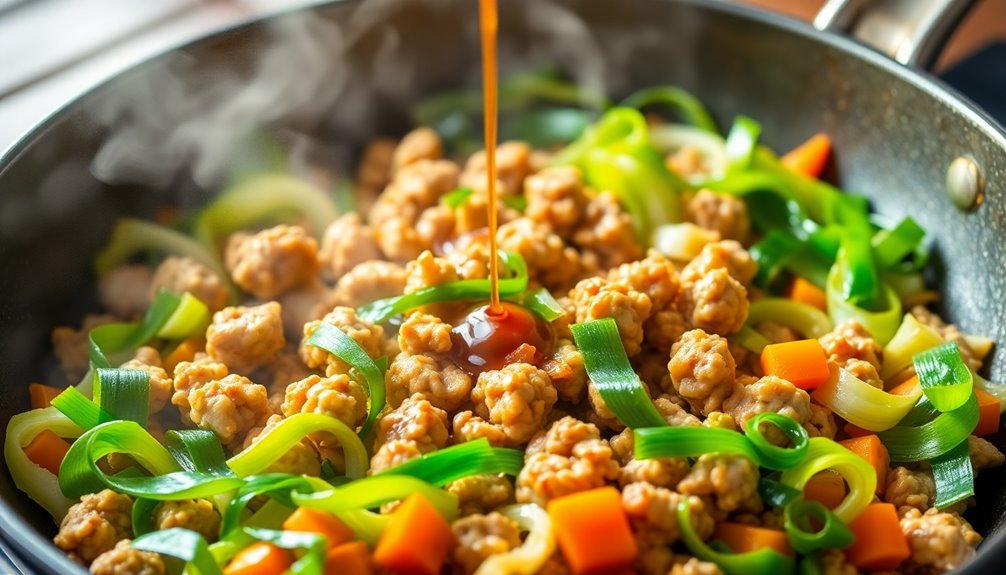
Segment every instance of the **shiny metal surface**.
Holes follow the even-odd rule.
[[[984,200],[984,178],[979,167],[972,158],[965,156],[954,159],[947,171],[946,183],[948,196],[957,208],[963,211],[970,211],[978,208]]]

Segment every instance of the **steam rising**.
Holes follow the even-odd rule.
[[[100,120],[109,133],[90,169],[97,178],[108,183],[135,183],[164,190],[188,176],[203,190],[215,190],[239,161],[248,162],[248,143],[265,132],[281,139],[289,166],[323,165],[328,169],[349,165],[354,149],[376,134],[405,128],[387,118],[396,114],[403,119],[410,104],[430,89],[479,86],[476,2],[461,0],[367,0],[354,7],[351,15],[336,22],[309,10],[271,20],[249,68],[240,58],[221,58],[227,67],[210,67],[196,59],[203,49],[171,53],[136,72],[130,83],[107,93]],[[639,44],[658,40],[646,34],[620,34],[617,42],[601,42],[571,7],[545,0],[501,0],[501,68],[504,74],[552,65],[589,90],[604,93],[622,83],[626,59]],[[508,40],[508,27],[517,24],[528,31],[527,41]],[[350,7],[335,6],[327,10],[346,10]]]

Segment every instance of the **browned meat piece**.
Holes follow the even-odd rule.
[[[504,446],[509,445],[509,439],[503,429],[502,425],[489,422],[482,418],[477,416],[470,409],[456,414],[452,420],[453,438],[454,443],[461,443],[481,438],[485,438],[493,446]]]
[[[972,435],[967,438],[969,454],[974,471],[1001,466],[1006,460],[1006,456],[993,444],[983,438],[977,437]]]
[[[165,571],[165,566],[159,554],[148,552],[142,552],[132,547],[130,540],[122,540],[112,549],[98,556],[90,566],[90,572],[95,575],[163,575]]]
[[[449,432],[447,413],[420,396],[416,395],[407,399],[395,409],[384,414],[378,420],[375,435],[375,446],[379,447],[385,443],[401,440],[414,442],[422,453],[427,453],[443,447],[447,443]]]
[[[450,483],[445,486],[446,490],[458,497],[461,516],[477,513],[487,513],[502,506],[515,501],[513,482],[505,474],[481,474],[466,477]]]
[[[877,387],[883,388],[883,383],[878,374],[883,358],[882,347],[874,340],[863,326],[857,320],[849,320],[837,326],[829,333],[819,338],[826,355],[830,361],[841,367],[848,369],[865,382]]]
[[[289,449],[260,473],[285,473],[299,475],[319,476],[321,472],[321,463],[318,452],[313,443],[307,439],[303,439]],[[258,441],[283,420],[281,415],[272,415],[268,420],[265,426],[261,428],[254,428],[249,431],[244,441],[243,448],[246,449]]]
[[[901,466],[892,468],[887,475],[886,487],[883,493],[883,500],[894,505],[898,510],[900,515],[904,515],[910,507],[922,512],[930,508],[935,502],[936,493],[934,480],[930,471],[913,471]]]
[[[803,425],[811,437],[824,437],[830,439],[834,439],[838,431],[838,426],[832,411],[828,408],[812,402],[810,404],[811,418]]]
[[[272,361],[285,345],[280,303],[269,302],[255,307],[229,307],[215,313],[206,333],[206,351],[214,359],[226,364],[231,372],[248,373]]]
[[[416,229],[413,222],[403,217],[395,217],[388,218],[375,226],[375,233],[381,250],[389,260],[397,262],[406,262],[415,258],[424,250],[433,247],[419,233]]]
[[[84,495],[78,503],[72,506],[61,522],[59,531],[54,540],[55,545],[68,554],[70,558],[86,565],[102,554],[113,549],[117,543],[132,536],[131,512],[133,503],[130,497],[107,489],[95,494]]]
[[[355,308],[379,299],[401,295],[404,290],[407,276],[405,268],[399,264],[383,261],[373,260],[359,264],[339,279],[331,296],[334,305],[341,305]],[[326,309],[331,309],[332,305],[328,305]]]
[[[148,372],[149,390],[148,402],[149,406],[148,413],[154,414],[160,411],[168,402],[173,392],[173,381],[162,367],[160,353],[154,348],[145,346],[137,349],[135,357],[120,366],[121,368],[141,370]]]
[[[607,269],[639,259],[644,251],[639,242],[635,228],[630,217],[622,208],[617,198],[609,192],[603,192],[591,196],[578,227],[573,231],[572,244],[582,251],[595,254],[600,268]]]
[[[297,413],[319,413],[328,415],[354,429],[365,420],[368,412],[367,394],[356,381],[344,374],[336,374],[323,378],[317,375],[311,375],[287,387],[282,409],[283,414],[288,417]]]
[[[757,265],[739,242],[729,240],[715,242],[705,245],[699,255],[689,262],[682,271],[682,280],[688,282],[695,282],[712,271],[720,269],[726,270],[729,275],[745,286],[753,279],[757,271]]]
[[[602,486],[616,479],[620,468],[607,441],[600,438],[600,433],[596,426],[582,422],[571,417],[565,417],[551,424],[547,431],[539,432],[528,447],[525,457],[525,465],[517,478],[517,500],[521,502],[532,502],[544,506],[550,499]]]
[[[679,492],[690,495],[714,495],[716,508],[725,512],[740,510],[749,511],[760,511],[762,506],[757,490],[759,475],[758,466],[746,457],[726,454],[709,454],[701,456],[696,460],[688,474],[677,486]]]
[[[734,393],[723,402],[723,411],[732,415],[738,426],[743,429],[750,418],[760,413],[777,413],[789,417],[802,425],[808,422],[812,415],[809,396],[806,391],[798,388],[788,381],[774,376],[765,376],[749,384],[736,386]]]
[[[438,317],[420,312],[413,312],[406,317],[399,329],[398,344],[402,352],[413,355],[426,354],[441,354],[449,352],[452,346],[451,335],[452,325],[442,321]]]
[[[664,310],[673,303],[681,287],[678,272],[670,260],[655,251],[651,250],[644,259],[624,264],[615,269],[610,271],[608,276],[611,281],[624,284],[635,290],[646,294],[650,299],[654,310]]]
[[[226,266],[233,280],[239,287],[261,299],[270,299],[304,283],[314,276],[319,270],[317,241],[300,226],[279,225],[253,234],[239,232],[230,236],[225,253]]]
[[[329,277],[336,279],[341,277],[354,267],[366,261],[382,259],[383,255],[377,243],[373,230],[362,222],[360,215],[355,212],[350,212],[337,219],[328,226],[324,232],[318,257],[322,271]]]
[[[214,542],[218,537],[221,518],[211,501],[205,499],[191,499],[187,500],[164,501],[155,508],[153,515],[153,522],[156,529],[184,528],[198,533],[209,542]]]
[[[455,520],[451,525],[457,544],[452,555],[456,566],[465,574],[473,574],[490,555],[508,552],[521,544],[520,531],[518,525],[508,518],[498,513],[492,512],[487,515],[477,514],[471,515]]]
[[[640,353],[643,339],[643,322],[651,315],[652,303],[647,295],[621,283],[617,283],[601,278],[589,278],[579,282],[569,295],[576,309],[576,322],[581,323],[596,319],[610,317],[614,319],[619,329],[627,355],[631,357]]]
[[[268,394],[265,387],[236,374],[231,374],[220,379],[196,386],[187,394],[177,388],[172,400],[195,425],[214,432],[224,444],[240,443],[246,433],[254,427],[265,425],[272,412],[268,400]]]
[[[382,356],[385,343],[383,327],[360,319],[353,308],[340,306],[329,311],[322,319],[306,323],[303,329],[304,336],[299,348],[301,359],[311,369],[325,367],[327,371],[332,371],[336,373],[347,373],[349,366],[339,358],[320,348],[306,343],[322,323],[326,323],[338,328],[356,343],[374,360]]]
[[[676,510],[680,500],[687,497],[690,506],[692,526],[701,537],[706,538],[712,534],[715,526],[715,521],[705,508],[705,504],[701,498],[682,494],[663,487],[657,487],[646,482],[635,482],[625,486],[622,493],[622,504],[636,531],[647,531],[649,535],[658,537],[663,545],[669,545],[679,540],[681,535]]]
[[[922,513],[916,509],[908,510],[901,519],[901,527],[908,540],[913,555],[905,563],[906,570],[914,568],[933,568],[940,572],[953,570],[967,562],[974,556],[976,546],[983,539],[973,529],[969,523],[957,514],[940,512],[934,508]]]
[[[707,229],[717,231],[722,238],[742,242],[747,242],[750,231],[750,223],[745,202],[738,197],[727,194],[720,194],[707,189],[702,189],[693,196],[687,204],[686,209],[687,217],[701,227]]]
[[[723,401],[734,392],[735,366],[733,358],[729,351],[727,340],[722,337],[697,329],[685,333],[680,340],[673,346],[671,358],[668,365],[674,388],[695,410],[705,415],[715,411],[722,411]]]
[[[501,196],[518,196],[523,188],[525,178],[531,173],[530,155],[532,150],[526,142],[511,141],[501,143],[496,150],[496,175],[499,183],[497,189]],[[477,191],[485,190],[487,185],[486,170],[486,155],[484,151],[478,151],[470,156],[461,177],[461,184]]]
[[[846,562],[846,556],[842,551],[836,550],[827,550],[820,553],[819,558],[819,564],[821,568],[821,575],[858,575],[860,573],[856,567]]]
[[[416,441],[408,440],[394,440],[382,444],[375,452],[371,459],[371,463],[370,474],[376,474],[384,470],[396,466],[423,455]]]
[[[100,278],[98,285],[99,298],[104,308],[120,318],[129,319],[142,316],[150,305],[150,285],[153,278],[151,270],[145,265],[126,265],[111,270]]]
[[[527,264],[530,278],[538,281],[547,288],[554,291],[562,291],[568,289],[585,275],[578,252],[565,244],[561,237],[552,232],[548,225],[534,221],[525,216],[499,226],[498,239],[500,249],[517,253],[523,257]]]
[[[442,142],[439,135],[433,129],[426,127],[421,127],[413,130],[404,137],[394,150],[393,161],[393,168],[396,172],[406,166],[416,163],[421,160],[440,160],[443,156]]]
[[[51,335],[53,350],[69,383],[76,385],[87,372],[90,366],[89,357],[89,331],[98,326],[119,321],[113,315],[85,315],[79,331],[70,327],[60,326],[53,329]]]
[[[447,259],[433,256],[432,252],[425,250],[416,259],[407,263],[406,268],[407,278],[404,289],[404,293],[409,293],[426,288],[460,279],[452,263]]]
[[[685,560],[682,556],[681,561],[674,563],[667,575],[723,575],[723,573],[717,564],[710,562],[700,560],[694,557],[689,557]]]
[[[569,239],[573,230],[582,218],[588,199],[583,190],[582,177],[579,170],[573,167],[564,166],[547,168],[536,174],[527,178],[524,184],[524,192],[527,199],[525,214],[531,220],[547,224],[553,232],[562,238]]]
[[[427,160],[423,159],[405,166],[396,172],[391,182],[372,207],[369,213],[368,222],[374,229],[382,228],[390,219],[401,218],[409,226],[414,224],[423,210],[436,204],[442,195],[457,188],[459,171],[457,165],[452,162],[444,160]],[[381,237],[382,233],[378,231],[378,240],[384,249],[386,239]],[[398,259],[385,249],[384,254],[393,259]]]
[[[167,256],[155,270],[150,286],[151,301],[162,288],[179,294],[188,292],[201,301],[213,312],[223,309],[228,303],[230,296],[227,287],[216,273],[202,264],[188,257]]]
[[[440,409],[454,411],[468,400],[473,384],[473,378],[451,362],[424,355],[408,355],[403,353],[398,355],[390,365],[385,377],[389,405],[396,407],[407,398],[418,394]]]
[[[633,445],[633,431],[627,428],[613,437],[610,441],[611,448],[617,456],[622,466],[619,473],[618,482],[623,488],[632,483],[644,482],[657,487],[675,488],[680,480],[688,473],[688,464],[685,458],[667,458],[635,459]]]
[[[517,445],[525,443],[543,427],[546,418],[557,398],[557,394],[547,374],[534,366],[526,363],[512,363],[499,370],[490,370],[480,374],[471,393],[471,398],[475,406],[475,412],[482,418],[494,424],[500,425],[510,445]]]
[[[581,354],[573,342],[568,339],[559,339],[556,343],[552,357],[543,364],[542,368],[549,376],[559,399],[577,404],[582,398],[588,379]]]
[[[717,268],[709,271],[694,281],[685,281],[676,303],[686,322],[693,327],[724,336],[732,334],[741,329],[747,318],[749,306],[747,289],[723,268]]]
[[[368,143],[364,150],[355,175],[354,191],[360,212],[366,213],[382,190],[388,185],[391,175],[394,151],[397,145],[395,141],[388,138],[377,138]]]

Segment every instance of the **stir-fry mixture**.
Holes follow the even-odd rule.
[[[590,109],[541,109],[501,126],[534,126],[523,141],[502,142],[496,154],[500,308],[489,307],[486,154],[470,150],[469,94],[447,94],[424,103],[425,126],[396,141],[378,139],[365,149],[355,178],[355,210],[337,210],[332,195],[294,175],[268,174],[244,179],[196,214],[119,222],[96,264],[104,313],[52,331],[53,349],[66,378],[31,384],[32,408],[10,420],[4,452],[17,485],[51,514],[59,527],[54,544],[94,574],[196,574],[537,574],[758,575],[946,572],[968,562],[981,538],[961,514],[974,503],[973,476],[1005,459],[985,437],[999,433],[1003,389],[977,375],[993,342],[960,331],[923,306],[939,298],[921,280],[928,253],[924,231],[910,218],[891,222],[869,212],[866,201],[819,180],[831,152],[827,136],[817,136],[780,158],[758,143],[760,125],[742,116],[723,137],[701,103],[675,87],[640,92],[585,125]],[[500,103],[505,119],[521,88],[553,101],[565,97],[548,76],[530,76],[503,86]],[[642,114],[664,106],[677,122]]]

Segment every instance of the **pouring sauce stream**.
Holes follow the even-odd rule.
[[[497,71],[496,48],[498,24],[497,5],[496,0],[480,0],[480,23],[482,48],[484,119],[484,136],[488,201],[489,254],[490,303],[487,312],[491,315],[501,315],[507,312],[500,303],[497,234],[496,183],[497,105]]]

